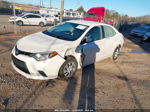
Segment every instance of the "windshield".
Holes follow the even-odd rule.
[[[86,17],[97,17],[97,15],[93,13],[86,13]]]
[[[23,14],[20,14],[16,16],[21,17],[25,15]]]
[[[51,36],[52,36],[59,39],[70,41],[74,41],[78,39],[85,31],[88,27],[89,26],[81,25],[80,24],[65,22],[67,23],[64,23],[60,25],[54,27],[45,31],[43,31],[43,33],[48,35]]]

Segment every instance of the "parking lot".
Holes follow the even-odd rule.
[[[17,40],[23,36],[44,30],[51,26],[44,27],[36,26],[17,26],[17,30],[18,34],[13,34],[13,25],[8,22],[8,16],[0,15],[0,29],[2,29],[0,33],[0,92],[0,109],[63,109],[78,109],[82,108],[87,109],[87,108],[100,109],[142,109],[150,109],[150,47],[150,43],[140,43],[140,38],[129,36],[128,32],[124,32],[125,39],[125,43],[120,55],[119,59],[115,62],[110,59],[105,60],[94,64],[95,65],[90,65],[85,68],[78,70],[75,76],[71,79],[67,81],[60,80],[56,79],[57,80],[40,81],[27,79],[21,75],[14,71],[10,64],[11,51]]]

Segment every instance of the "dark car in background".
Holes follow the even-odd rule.
[[[134,36],[143,37],[144,37],[144,35],[148,32],[150,32],[150,26],[146,25],[142,25],[142,26],[137,27],[132,30],[131,29],[130,35]]]
[[[13,9],[7,8],[0,8],[0,14],[8,15],[12,15],[13,13]],[[23,12],[19,10],[15,10],[15,11],[17,15],[22,13]]]
[[[148,32],[144,35],[143,40],[143,41],[147,41],[150,42],[150,32]]]

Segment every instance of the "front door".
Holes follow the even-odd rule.
[[[41,17],[37,15],[28,15],[28,18],[27,19],[30,25],[39,25],[39,24],[41,21]]]
[[[105,40],[102,39],[103,35],[102,29],[101,26],[98,26],[94,27],[88,32],[86,36],[86,40],[82,40],[87,42],[83,42],[83,44],[81,46],[81,59],[82,65],[83,67],[94,63],[103,59],[104,57],[104,52],[106,48],[105,45]]]

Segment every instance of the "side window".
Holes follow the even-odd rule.
[[[24,17],[29,18],[30,18],[30,15],[27,15]]]
[[[88,37],[86,38],[90,38],[93,42],[94,41],[102,39],[103,35],[101,26],[98,26],[94,27],[88,32],[86,36]]]
[[[51,16],[47,15],[46,18],[49,18]]]
[[[29,18],[27,16],[23,16],[22,18]]]
[[[27,15],[27,18],[42,18],[40,16],[34,15]]]
[[[27,18],[33,18],[33,15],[27,15]]]
[[[116,33],[113,28],[112,28],[108,26],[103,26],[104,34],[104,38],[111,37],[115,36],[116,34]]]
[[[37,15],[33,15],[33,18],[41,18],[41,17]]]

